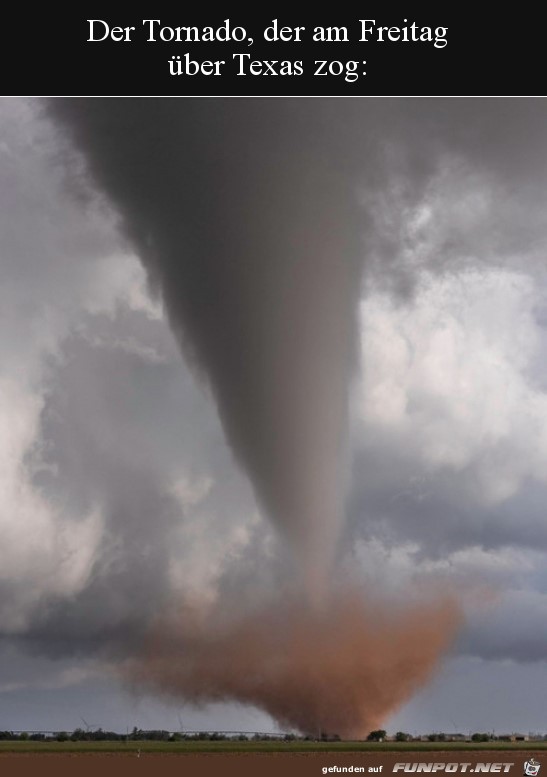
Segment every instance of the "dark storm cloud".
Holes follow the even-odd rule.
[[[543,626],[547,604],[547,594],[536,591],[524,590],[513,590],[504,596],[501,602],[477,614],[471,618],[468,629],[462,634],[458,647],[458,652],[469,655],[478,656],[487,660],[509,660],[523,663],[534,662],[545,662],[547,654],[547,640]]]
[[[361,224],[365,235],[366,279],[370,285],[387,290],[394,300],[404,301],[412,298],[422,272],[429,271],[439,276],[460,271],[465,267],[516,266],[523,253],[534,255],[530,273],[539,271],[543,263],[543,256],[546,160],[545,149],[545,129],[547,125],[547,101],[543,99],[471,98],[364,98],[345,101],[330,101],[335,106],[329,114],[332,128],[344,138],[345,158],[349,162],[363,208]],[[449,190],[451,197],[445,197],[444,206],[417,239],[409,227],[416,208],[436,200],[440,183]],[[461,207],[476,214],[474,219],[462,219]],[[486,194],[494,207],[485,210],[482,199]]]
[[[473,481],[472,467],[464,473],[442,472],[427,475],[408,452],[406,458],[389,450],[383,451],[357,450],[353,463],[354,471],[353,486],[348,504],[348,543],[358,536],[388,536],[391,542],[400,543],[419,541],[421,557],[436,558],[469,546],[479,546],[487,550],[494,550],[508,546],[547,552],[547,528],[544,515],[546,488],[542,483],[529,481],[511,498],[495,504],[482,504],[476,500],[476,485]]]

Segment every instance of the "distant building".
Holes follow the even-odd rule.
[[[509,734],[501,734],[496,738],[500,741],[516,742],[517,741],[529,741],[529,735],[525,734],[515,733]]]

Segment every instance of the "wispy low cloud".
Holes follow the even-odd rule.
[[[364,437],[371,435],[375,443],[397,446],[399,458],[407,456],[426,478],[445,471],[455,474],[479,503],[498,503],[515,494],[527,477],[547,480],[547,395],[536,379],[542,331],[535,314],[543,299],[543,292],[535,287],[533,278],[521,272],[492,268],[480,268],[439,276],[422,274],[413,299],[399,305],[383,294],[370,294],[361,304],[363,383],[356,400],[356,412],[365,426]]]
[[[42,403],[38,396],[23,392],[21,386],[5,379],[0,381],[0,501],[2,506],[0,514],[0,530],[3,536],[0,551],[0,616],[3,633],[16,633],[26,629],[40,606],[55,597],[71,597],[77,595],[88,583],[103,529],[103,521],[99,508],[93,509],[77,518],[64,512],[62,506],[49,502],[33,483],[28,461],[39,439],[39,422]]]

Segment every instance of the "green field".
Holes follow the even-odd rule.
[[[0,753],[138,753],[164,753],[175,754],[198,753],[214,753],[325,752],[374,752],[437,751],[506,750],[530,752],[540,750],[547,750],[547,742],[492,742],[480,743],[418,742],[399,743],[391,742],[380,743],[356,741],[336,742],[317,742],[295,741],[291,742],[269,741],[194,741],[172,742],[135,741],[127,742],[112,741],[96,742],[56,742],[10,741],[0,741]]]

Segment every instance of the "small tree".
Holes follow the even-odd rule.
[[[380,742],[384,740],[386,736],[386,731],[384,730],[376,730],[370,732],[367,738],[368,741],[373,741]]]
[[[404,732],[400,731],[397,731],[395,735],[395,741],[400,742],[406,742],[410,740],[410,735]]]

